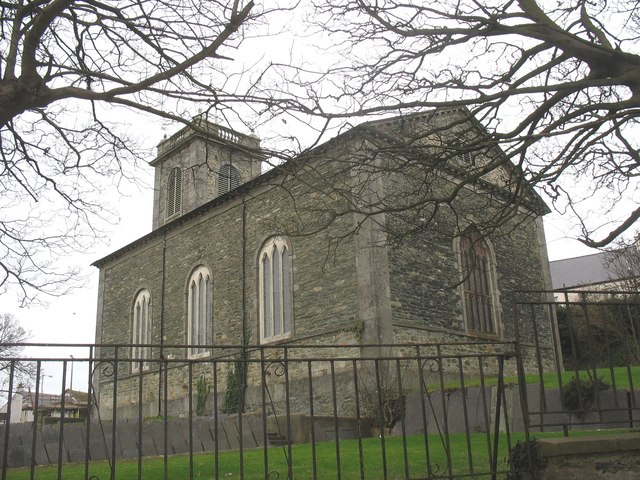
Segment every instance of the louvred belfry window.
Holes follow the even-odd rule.
[[[240,185],[241,181],[239,172],[234,166],[227,164],[221,166],[218,173],[218,195],[222,195],[236,188]]]
[[[171,217],[181,212],[182,188],[182,172],[178,167],[171,170],[168,178],[166,204],[166,218]]]

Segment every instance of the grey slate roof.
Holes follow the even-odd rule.
[[[550,262],[550,265],[553,289],[566,288],[603,283],[615,280],[617,275],[610,268],[606,252],[600,252],[594,254],[554,261]]]

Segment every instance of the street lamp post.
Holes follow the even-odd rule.
[[[70,355],[71,361],[71,371],[70,386],[70,390],[73,390],[73,380],[74,362],[75,364],[73,355]]]
[[[40,377],[40,392],[43,393],[44,393],[44,379],[45,377],[52,378],[54,377],[51,375],[45,375],[44,369],[42,369]]]

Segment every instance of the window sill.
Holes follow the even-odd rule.
[[[208,358],[212,356],[211,351],[207,350],[207,351],[199,353],[193,354],[187,353],[187,359],[190,360],[195,360],[199,359]]]
[[[260,339],[260,344],[263,345],[267,345],[280,343],[289,340],[293,338],[293,334],[290,332],[285,334],[263,338]]]

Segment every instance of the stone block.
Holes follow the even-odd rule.
[[[49,442],[45,444],[45,448],[47,452],[47,456],[49,459],[50,463],[57,464],[61,462],[66,464],[67,460],[64,449],[62,451],[62,456],[60,459],[60,453],[59,449],[60,445],[59,442]]]
[[[242,419],[240,416],[236,417],[235,422],[238,429],[240,435],[240,431],[239,427],[241,422],[242,428],[242,434],[240,438],[242,439],[242,443],[241,447],[244,449],[252,449],[258,447],[260,445],[254,435],[249,419],[246,415],[242,415]]]
[[[11,468],[16,467],[22,467],[29,464],[30,457],[27,453],[25,449],[22,445],[16,445],[9,447],[7,454],[7,466]]]
[[[143,439],[147,439],[151,441],[154,447],[153,450],[158,455],[164,455],[165,451],[164,426],[162,421],[151,421],[143,425]],[[167,454],[170,454],[171,452],[168,442],[167,443]],[[145,443],[143,440],[143,452],[144,454]],[[150,447],[147,442],[147,447]]]
[[[35,447],[35,460],[37,465],[46,465],[50,463],[47,454],[42,438],[38,435]]]
[[[538,439],[538,454],[540,458],[541,471],[537,472],[536,480],[554,480],[560,478],[568,480],[600,479],[605,480],[629,480],[636,479],[640,473],[640,434],[619,434],[617,435],[602,435],[591,437],[543,439]]]
[[[218,451],[228,450],[231,448],[224,431],[221,426],[222,420],[221,418],[210,418],[208,420],[209,428],[211,432],[213,441],[217,444]]]
[[[193,448],[194,452],[207,451],[204,447],[205,442],[208,444],[212,444],[213,440],[211,432],[209,428],[209,424],[207,419],[199,417],[197,417],[192,420],[192,434]]]
[[[126,458],[131,458],[132,454],[125,454],[125,452],[138,451],[138,425],[135,423],[119,423],[117,426],[117,430],[118,454]],[[137,456],[137,452],[136,454],[133,456]]]
[[[179,421],[171,421],[167,433],[167,439],[169,446],[171,452],[175,454],[181,454],[189,452],[188,434],[183,421],[177,420]]]
[[[422,433],[423,429],[421,403],[421,396],[419,392],[415,392],[407,395],[405,398],[405,413],[404,418],[406,435],[412,435]],[[401,422],[399,422],[393,429],[391,435],[402,435],[402,427]]]
[[[618,390],[607,390],[599,393],[600,415],[600,428],[631,428],[631,418],[628,406],[628,395],[626,391]]]
[[[84,458],[85,444],[83,431],[82,430],[82,426],[78,425],[71,426],[65,426],[64,432],[64,447],[70,459],[69,453],[71,450],[83,452],[83,460]],[[75,461],[74,459],[69,461]]]
[[[67,450],[68,457],[70,462],[84,462],[85,460],[85,456],[86,452],[84,448],[80,449],[74,448],[72,448]]]
[[[237,428],[234,419],[230,416],[221,419],[218,425],[219,437],[220,439],[224,439],[228,449],[235,450],[239,449],[239,437]]]

